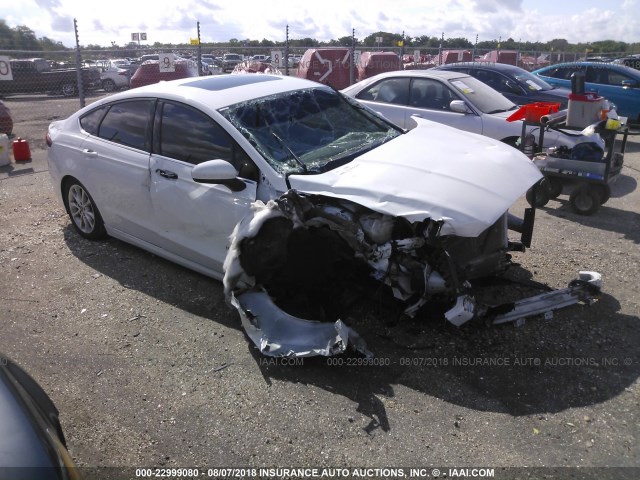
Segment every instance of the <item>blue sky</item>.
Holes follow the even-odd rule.
[[[480,41],[511,37],[523,41],[546,41],[556,38],[564,38],[573,43],[611,39],[629,42],[640,42],[640,0],[397,0],[320,0],[304,2],[300,0],[180,0],[111,0],[104,2],[81,0],[2,0],[1,16],[9,26],[25,25],[35,31],[37,37],[46,36],[67,46],[74,46],[73,17],[78,20],[80,44],[124,45],[130,40],[132,32],[147,32],[148,42],[187,42],[196,35],[196,22],[200,20],[202,41],[225,41],[231,38],[285,40],[285,25],[289,25],[291,39],[308,37],[324,40],[351,35],[351,29],[355,27],[357,38],[363,38],[377,31],[403,32],[411,36],[423,35],[467,38],[473,42],[477,34]]]

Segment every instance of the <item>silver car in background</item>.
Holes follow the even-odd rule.
[[[462,130],[490,137],[514,146],[522,133],[522,121],[510,122],[506,119],[518,110],[517,106],[497,91],[477,79],[466,74],[451,71],[421,70],[408,70],[383,73],[364,80],[342,90],[344,94],[358,100],[402,128],[413,129],[417,124],[414,115]],[[555,132],[550,132],[545,138],[545,146],[563,144],[571,147],[575,142],[570,138],[559,135]],[[532,127],[527,130],[534,130],[538,127]]]

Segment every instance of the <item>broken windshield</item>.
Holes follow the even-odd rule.
[[[371,112],[327,87],[313,88],[282,93],[235,104],[220,111],[242,134],[270,164],[279,173],[315,173],[328,170],[349,161],[362,151],[371,149],[399,135],[401,131]]]

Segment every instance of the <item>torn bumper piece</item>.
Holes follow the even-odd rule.
[[[347,326],[340,320],[333,322],[320,322],[301,319],[288,314],[275,305],[267,293],[262,290],[250,290],[237,296],[232,295],[231,302],[240,314],[242,324],[248,336],[264,355],[278,357],[292,357],[331,356],[343,353],[350,347],[366,357],[373,357],[372,353],[367,350],[365,341],[352,329]]]
[[[530,297],[514,302],[512,310],[494,317],[493,324],[499,324],[522,320],[529,316],[544,314],[581,302],[591,302],[600,293],[602,286],[601,274],[590,271],[579,271],[579,279],[572,281],[567,288],[544,293],[539,295]]]

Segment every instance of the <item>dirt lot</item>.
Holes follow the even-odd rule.
[[[583,269],[602,272],[605,293],[594,306],[577,305],[556,313],[553,319],[529,319],[523,327],[470,324],[458,329],[436,318],[401,323],[372,304],[369,318],[347,319],[367,341],[380,365],[360,366],[357,357],[308,359],[295,365],[262,358],[245,336],[236,313],[225,304],[221,284],[113,239],[93,243],[78,237],[55,198],[41,144],[35,143],[32,162],[0,168],[0,350],[30,371],[58,405],[71,454],[80,467],[426,467],[430,468],[495,467],[497,478],[552,478],[551,472],[531,467],[610,467],[565,470],[558,478],[640,478],[640,326],[640,248],[640,136],[629,142],[623,173],[614,187],[612,199],[593,217],[580,217],[571,212],[565,195],[538,212],[534,243],[529,252],[515,254],[517,275],[562,288]],[[55,113],[28,126],[42,132]],[[504,285],[504,293],[531,293],[522,286]],[[515,212],[526,206],[520,199]],[[528,467],[524,471],[501,467]]]

